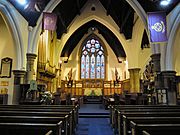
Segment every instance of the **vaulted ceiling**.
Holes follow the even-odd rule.
[[[110,15],[118,26],[119,28],[119,32],[124,34],[125,38],[127,39],[131,39],[134,22],[134,14],[135,12],[131,6],[125,1],[127,0],[99,0],[103,6],[106,10],[107,15]],[[126,56],[124,52],[123,48],[120,42],[116,37],[111,31],[111,30],[106,27],[103,25],[95,21],[90,21],[82,26],[73,33],[67,42],[64,48],[63,49],[61,56],[70,55],[70,54],[73,50],[77,44],[79,40],[80,40],[90,27],[96,27],[102,35],[106,40],[107,42],[111,41],[110,45],[117,57],[121,56],[124,57]],[[57,35],[57,37],[60,39],[64,33],[66,33],[70,24],[76,16],[81,14],[81,10],[88,0],[62,0],[53,11],[55,13],[58,15],[57,30],[56,29]],[[28,0],[30,4],[26,7],[21,6],[14,0],[8,0],[16,8],[29,23],[30,26],[35,26],[38,19],[38,18],[43,11],[46,6],[50,1],[51,0]],[[146,12],[163,11],[165,11],[167,15],[179,2],[179,0],[172,0],[171,4],[165,7],[163,7],[159,6],[160,0],[137,0]],[[144,32],[142,42],[141,48],[143,48],[143,45],[148,44],[148,40],[146,32]],[[97,9],[94,8],[90,9],[92,10],[92,11]],[[116,40],[111,40],[114,39]],[[72,44],[74,45],[69,45]],[[121,51],[116,51],[119,50]]]

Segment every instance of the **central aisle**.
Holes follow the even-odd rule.
[[[76,135],[113,135],[113,131],[110,125],[109,118],[109,110],[105,110],[102,104],[82,104],[79,111],[79,123],[77,128]]]
[[[113,132],[111,127],[110,126],[109,122],[109,118],[79,118],[79,122],[77,130],[76,135],[113,135]]]

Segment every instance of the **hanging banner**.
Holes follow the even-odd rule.
[[[166,23],[166,13],[164,12],[152,12],[148,13],[148,26],[150,37],[150,42],[155,43],[163,42],[167,42],[167,30],[166,26],[167,28]]]
[[[43,14],[43,29],[46,30],[52,30],[52,31],[56,30],[57,15],[53,13],[49,13],[45,12]]]

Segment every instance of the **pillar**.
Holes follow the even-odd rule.
[[[151,57],[153,65],[153,69],[154,79],[154,88],[157,89],[161,88],[161,74],[160,76],[161,71],[160,60],[161,54],[159,53],[155,53],[157,54],[152,54]]]
[[[27,68],[26,79],[26,83],[28,83],[29,84],[32,79],[33,81],[33,76],[35,72],[34,69],[34,62],[37,56],[36,54],[27,53],[26,55],[27,57]]]
[[[127,69],[129,70],[130,78],[130,93],[139,93],[140,91],[140,73],[139,75],[140,68],[136,68],[132,69]]]
[[[27,71],[21,70],[13,70],[14,76],[14,88],[13,93],[12,104],[19,104],[19,100],[21,95],[20,86],[20,84],[24,84],[24,80],[26,72]]]
[[[176,80],[176,72],[174,71],[163,71],[161,72],[162,78],[162,87],[166,89],[167,89],[167,97],[168,105],[176,105],[177,101],[177,95]]]
[[[155,54],[153,54],[150,56],[152,60],[154,68],[153,66],[153,72],[160,72],[161,70],[160,64],[160,60],[161,54],[159,53]]]

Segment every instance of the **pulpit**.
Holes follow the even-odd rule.
[[[33,91],[33,90],[28,92],[29,88],[30,88],[30,84],[22,84],[21,83],[20,88],[21,96],[20,94],[19,104],[40,104],[41,96],[40,92],[44,92],[45,90],[45,85],[37,85],[37,90]]]

